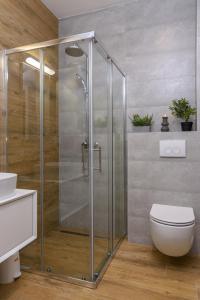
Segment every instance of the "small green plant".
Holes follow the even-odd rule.
[[[148,114],[143,116],[143,117],[138,114],[133,114],[132,118],[131,116],[130,119],[131,121],[134,126],[150,126],[152,125],[153,115],[149,116]]]
[[[171,105],[169,107],[170,112],[171,110],[172,115],[185,121],[186,122],[188,122],[191,116],[196,114],[196,108],[191,107],[191,106],[186,98],[182,98],[178,100],[173,100]]]

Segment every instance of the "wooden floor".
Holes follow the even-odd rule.
[[[178,259],[173,259],[162,255],[150,247],[146,246],[130,244],[126,241],[124,241],[117,253],[106,273],[103,279],[96,290],[89,289],[59,281],[54,280],[41,276],[28,273],[23,273],[22,277],[13,284],[5,286],[0,286],[0,299],[3,300],[64,300],[139,300],[173,300],[200,299],[200,258],[186,257]]]
[[[59,230],[55,230],[50,232],[44,239],[44,254],[45,252],[44,266],[46,270],[50,269],[54,274],[58,274],[63,275],[70,276],[82,279],[82,278],[89,279],[90,269],[90,239],[88,235],[71,233],[64,231]],[[40,247],[39,238],[33,243],[29,245],[31,246],[26,247],[21,254],[21,264],[27,267],[30,266],[32,270],[40,270]],[[108,251],[108,242],[106,238],[102,238],[96,237],[94,241],[95,268],[95,272],[97,272],[105,259],[106,255]]]

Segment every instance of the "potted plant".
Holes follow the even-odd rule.
[[[130,116],[130,119],[134,127],[135,131],[140,132],[150,132],[151,130],[152,121],[153,119],[153,115],[151,115],[149,116],[148,114],[143,116],[141,116],[138,114],[133,114],[131,118]]]
[[[196,108],[191,107],[188,100],[186,98],[182,98],[178,100],[173,100],[171,105],[169,107],[170,112],[171,110],[172,115],[185,121],[180,123],[182,124],[181,125],[182,131],[190,131],[192,130],[193,122],[191,121],[189,121],[191,116],[196,114]]]

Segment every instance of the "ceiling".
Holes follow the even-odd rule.
[[[120,2],[120,0],[41,0],[58,19],[59,17],[59,19],[71,16],[78,15],[90,12],[108,7]]]

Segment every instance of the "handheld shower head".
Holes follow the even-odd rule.
[[[83,78],[77,73],[76,72],[75,77],[79,80],[80,80],[82,85],[84,89],[84,92],[87,93],[87,87],[85,82]]]

